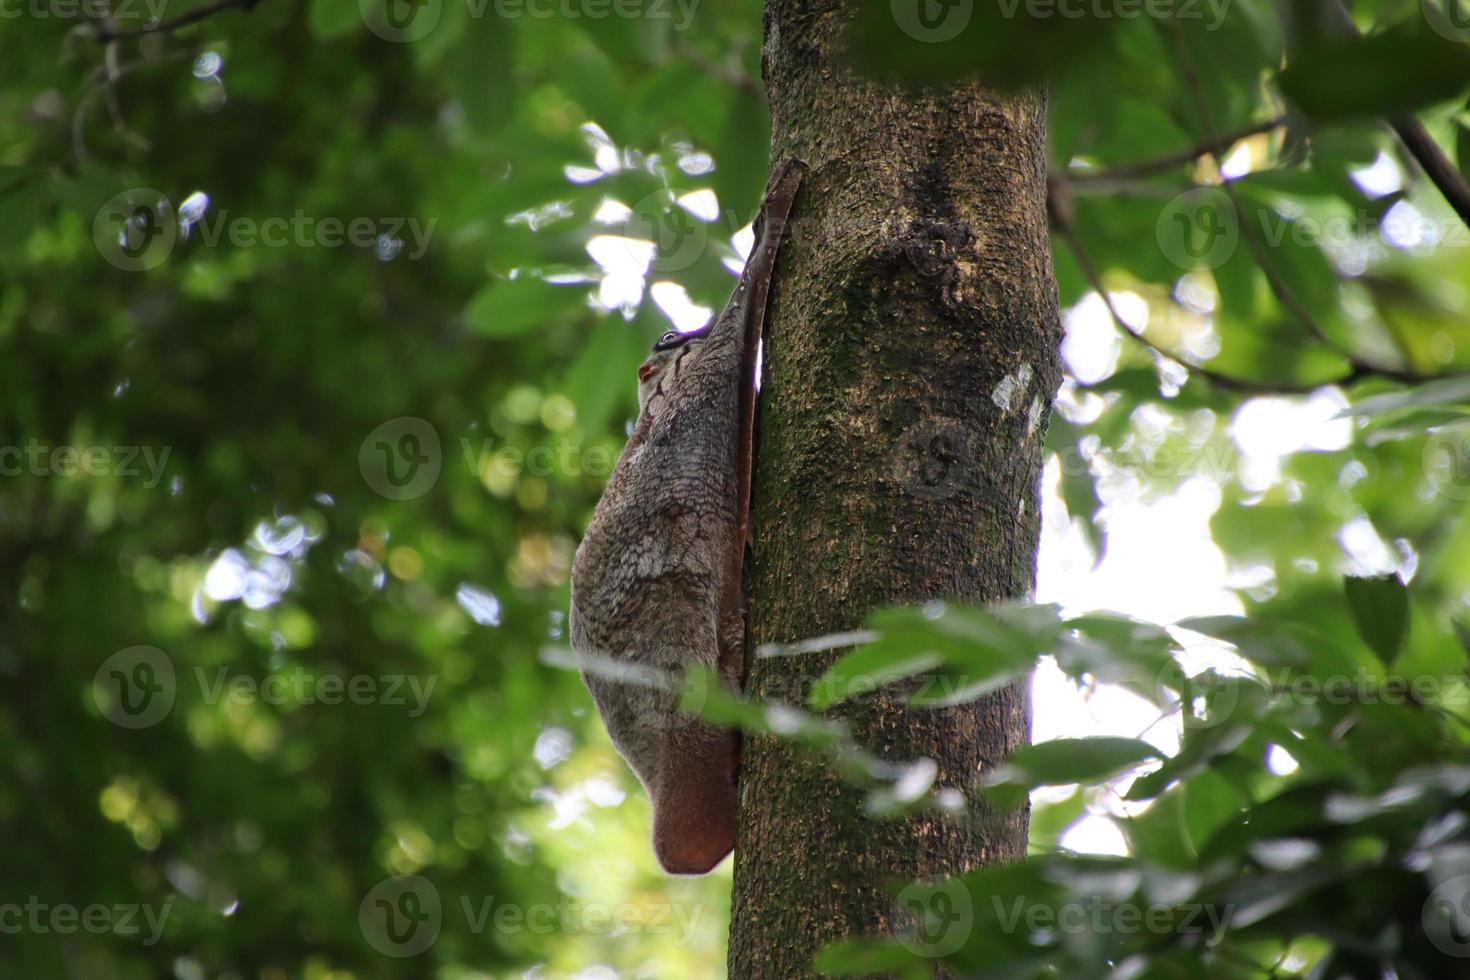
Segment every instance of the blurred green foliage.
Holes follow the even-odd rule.
[[[982,780],[992,806],[1013,807],[1028,790],[1082,784],[1083,790],[1048,798],[1035,815],[1032,858],[1023,866],[990,868],[947,879],[893,886],[900,925],[894,940],[857,939],[826,949],[817,964],[832,975],[928,977],[939,960],[964,977],[1445,977],[1461,975],[1470,933],[1470,768],[1464,763],[1470,728],[1465,636],[1431,627],[1417,634],[1402,620],[1393,656],[1380,656],[1381,620],[1366,618],[1391,592],[1409,598],[1396,576],[1372,580],[1347,579],[1344,590],[1310,589],[1316,616],[1290,609],[1291,630],[1274,629],[1275,609],[1259,610],[1261,621],[1232,617],[1190,618],[1166,630],[1114,616],[1063,617],[1054,606],[1004,607],[986,613],[940,606],[874,616],[869,644],[839,660],[830,673],[862,695],[854,680],[921,654],[928,664],[891,672],[889,680],[938,669],[973,679],[988,665],[990,684],[1021,678],[1036,664],[1015,659],[1019,648],[1047,655],[1077,685],[1113,684],[1138,697],[1153,714],[1138,738],[1099,736],[1052,739],[1026,747]],[[1058,846],[1057,837],[1088,810],[1113,815],[1127,845],[1126,857],[1079,854]],[[1203,637],[1230,642],[1250,658],[1238,669],[1185,672],[1176,661]],[[920,783],[905,806],[943,805],[942,790]],[[1180,733],[1177,749],[1167,754],[1155,745],[1160,724]],[[1359,630],[1333,633],[1327,623],[1360,613]]]
[[[647,854],[645,802],[604,736],[578,678],[542,654],[564,644],[567,566],[631,415],[635,364],[668,320],[639,281],[677,285],[706,308],[724,301],[734,246],[762,186],[769,127],[759,92],[760,5],[740,2],[545,5],[264,0],[178,30],[100,44],[78,4],[6,5],[0,88],[0,676],[0,971],[6,976],[282,978],[544,976],[713,976],[722,972],[727,881],[664,879]],[[1123,741],[1033,749],[994,781],[999,798],[1042,784],[1098,783],[1151,758],[1125,829],[1133,860],[1055,856],[1057,838],[1119,784],[1076,791],[1037,808],[1033,865],[967,877],[966,900],[989,916],[991,895],[1232,905],[1256,910],[1218,953],[1168,932],[1138,936],[973,928],[949,955],[970,973],[1085,976],[1122,962],[1127,976],[1208,975],[1304,974],[1446,976],[1427,922],[1464,937],[1464,726],[1445,703],[1315,708],[1274,689],[1270,674],[1461,677],[1470,573],[1464,384],[1415,386],[1369,375],[1331,399],[1355,415],[1348,444],[1288,454],[1270,479],[1250,472],[1231,435],[1245,397],[1130,345],[1068,383],[1049,437],[1067,512],[1101,555],[1120,484],[1146,497],[1172,493],[1209,459],[1221,499],[1211,529],[1232,569],[1254,575],[1240,593],[1247,620],[1194,625],[1234,645],[1245,666],[1196,696],[1176,662],[1177,634],[1114,617],[964,618],[939,641],[925,616],[893,611],[844,669],[873,683],[945,671],[971,697],[1051,654],[1079,684],[1123,684],[1185,724],[1177,756]],[[1469,168],[1463,38],[1403,0],[1359,4],[1361,43],[1321,28],[1313,5],[1233,0],[1220,16],[1122,17],[1120,5],[1094,5],[1082,20],[975,12],[956,36],[925,43],[903,32],[902,2],[866,6],[851,38],[865,69],[920,82],[979,71],[1002,83],[1051,76],[1051,169],[1065,181],[1077,241],[1152,343],[1227,376],[1309,388],[1370,363],[1400,374],[1450,374],[1470,364],[1470,237],[1371,112],[1414,109]],[[818,719],[710,699],[705,710],[804,740],[874,787],[878,814],[934,801],[918,767],[882,768]],[[1344,589],[1344,528],[1364,521],[1394,549],[1398,578]],[[1208,157],[1113,177],[1120,168],[1254,127],[1230,152],[1230,195]],[[1060,237],[1055,262],[1063,306],[1078,304],[1096,286]],[[932,963],[937,946],[850,949],[901,970]],[[138,30],[148,4],[114,2],[118,29]],[[1273,744],[1298,764],[1287,776],[1265,766]],[[208,6],[179,0],[160,9],[166,19]]]
[[[675,165],[689,142],[719,152],[754,98],[673,56],[667,24],[469,17],[465,5],[445,4],[437,27],[416,43],[390,43],[366,28],[355,3],[264,2],[250,13],[229,11],[172,35],[117,43],[116,118],[89,82],[107,52],[60,15],[5,20],[0,97],[0,443],[23,450],[0,483],[0,678],[7,693],[0,716],[0,902],[169,908],[163,932],[47,928],[0,935],[0,974],[21,977],[463,977],[517,974],[541,962],[550,976],[603,965],[638,976],[711,975],[722,969],[728,880],[669,881],[648,855],[646,803],[606,740],[577,674],[541,663],[540,648],[563,642],[570,555],[620,446],[641,353],[666,322],[650,302],[626,318],[589,305],[586,282],[546,286],[535,273],[594,274],[585,243],[624,228],[590,220],[604,198],[621,198],[656,215],[667,194],[709,185]],[[382,880],[412,873],[431,881],[443,905],[435,944],[415,959],[382,955],[360,924],[359,907]],[[110,197],[151,187],[179,214],[196,191],[209,197],[202,219],[167,248],[136,242],[149,270],[116,268],[118,224],[93,225]],[[103,663],[137,645],[157,648],[173,667],[171,710],[137,730],[111,723],[114,668],[131,682],[136,662]],[[437,480],[393,487],[377,443],[398,448],[397,418],[422,419],[440,443]],[[756,50],[759,11],[709,6],[687,38],[722,59],[741,36]],[[717,230],[678,276],[708,304],[728,289],[729,226]],[[748,211],[763,182],[763,160],[738,179],[730,207]],[[365,246],[332,246],[330,220],[371,222]],[[557,912],[508,929],[479,915],[489,907]],[[330,687],[329,677],[377,685],[360,699]],[[581,129],[592,118],[617,134],[626,151]],[[54,454],[67,446],[104,450],[89,463]],[[562,170],[575,164],[601,179],[571,185]]]

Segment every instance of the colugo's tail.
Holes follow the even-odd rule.
[[[703,875],[715,867],[733,850],[738,820],[738,788],[736,778],[739,763],[740,743],[738,732],[697,723],[671,734],[656,781],[649,788],[653,811],[653,847],[659,863],[668,874]]]

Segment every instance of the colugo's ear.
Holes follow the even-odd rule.
[[[649,787],[653,811],[653,847],[659,863],[668,874],[701,875],[713,870],[733,849],[738,821],[738,791],[735,774],[739,759],[739,734],[700,726],[695,731],[683,730],[668,744],[656,784]]]

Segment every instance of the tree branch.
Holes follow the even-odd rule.
[[[226,10],[239,9],[249,13],[261,0],[216,0],[216,2],[200,7],[170,19],[157,21],[138,29],[122,30],[111,24],[97,25],[93,31],[94,39],[101,42],[136,39],[154,34],[168,33],[204,20]]]
[[[731,85],[738,89],[758,97],[762,102],[766,101],[765,88],[759,79],[751,75],[742,67],[737,59],[733,57],[723,63],[712,58],[690,41],[683,39],[676,40],[675,50],[688,61],[707,75],[717,80]]]
[[[1215,156],[1215,169],[1222,189],[1231,200],[1242,235],[1278,302],[1298,319],[1312,336],[1352,365],[1354,377],[1379,376],[1406,383],[1415,383],[1429,380],[1433,377],[1412,369],[1400,369],[1370,362],[1331,336],[1297,297],[1275,267],[1264,244],[1260,241],[1251,222],[1245,219],[1246,211],[1232,181],[1219,171],[1219,158]],[[1168,25],[1165,29],[1169,30],[1180,68],[1207,135],[1214,132],[1213,118],[1202,82],[1185,41],[1175,25]]]
[[[1385,120],[1445,199],[1465,223],[1470,227],[1470,185],[1431,137],[1422,123],[1411,115],[1396,115]],[[1349,36],[1358,37],[1362,34],[1341,0],[1331,0],[1324,8],[1335,29]]]
[[[1054,178],[1049,185],[1048,206],[1051,223],[1062,237],[1089,286],[1098,294],[1113,321],[1120,330],[1161,357],[1203,378],[1221,388],[1253,394],[1306,394],[1326,386],[1347,384],[1361,376],[1355,366],[1341,377],[1312,383],[1266,382],[1224,374],[1183,358],[1163,348],[1127,323],[1116,308],[1095,267],[1075,231],[1065,181]]]
[[[1098,293],[1115,324],[1129,336],[1172,363],[1197,374],[1221,388],[1256,394],[1304,394],[1329,385],[1344,385],[1369,377],[1381,377],[1405,383],[1430,381],[1439,376],[1369,362],[1330,336],[1281,277],[1249,222],[1244,219],[1245,209],[1232,182],[1219,173],[1219,154],[1242,138],[1269,131],[1284,123],[1283,117],[1217,135],[1201,83],[1185,45],[1175,32],[1173,38],[1179,62],[1207,137],[1196,146],[1156,159],[1099,171],[1068,171],[1066,177],[1053,177],[1048,186],[1048,210],[1052,226],[1059,232],[1091,288]],[[1278,302],[1298,319],[1315,339],[1348,362],[1350,368],[1339,377],[1314,383],[1264,382],[1224,374],[1185,359],[1157,345],[1122,319],[1074,228],[1070,199],[1070,181],[1095,184],[1107,181],[1123,181],[1165,171],[1184,162],[1212,155],[1221,187],[1230,198],[1246,242]],[[1404,142],[1417,137],[1425,154],[1442,168],[1454,170],[1416,120],[1402,120],[1410,134]],[[1466,203],[1470,206],[1470,188],[1466,191]],[[1453,179],[1463,185],[1457,172]]]
[[[86,119],[93,105],[99,98],[104,99],[113,115],[114,126],[125,140],[135,143],[145,138],[127,128],[116,105],[113,87],[116,82],[142,69],[195,57],[197,46],[179,50],[166,52],[158,56],[118,65],[113,59],[98,66],[84,84],[72,117],[71,134],[74,154],[79,164],[87,164],[89,157],[85,142]]]
[[[1286,124],[1286,116],[1279,116],[1272,119],[1242,127],[1198,144],[1157,158],[1100,169],[1068,168],[1067,177],[1071,183],[1125,182],[1166,172],[1180,165],[1194,161],[1208,154],[1221,152],[1243,139],[1271,131]]]
[[[1470,227],[1470,185],[1450,161],[1419,120],[1410,116],[1397,116],[1389,119],[1389,124],[1432,182],[1466,225]]]

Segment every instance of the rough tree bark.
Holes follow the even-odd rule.
[[[750,647],[852,628],[875,606],[943,598],[982,602],[1026,595],[1034,587],[1042,435],[1059,378],[1059,324],[1045,214],[1044,93],[1000,95],[970,84],[920,93],[860,78],[845,67],[841,36],[856,0],[767,0],[764,68],[773,116],[773,158],[798,155],[811,166],[793,216],[792,242],[782,255],[768,328],[754,505],[755,544],[749,583]],[[965,791],[969,820],[949,823],[928,815],[884,824],[861,814],[861,794],[843,785],[821,762],[775,739],[748,739],[744,755],[729,964],[733,979],[811,976],[810,956],[824,944],[840,937],[889,933],[898,920],[889,884],[1022,858],[1028,813],[991,813],[972,791],[976,776],[1002,762],[1029,734],[1030,706],[1024,686],[963,706],[929,713],[904,709],[895,697],[870,697],[838,710],[867,749],[895,761],[927,756],[938,762],[939,782]],[[796,703],[833,656],[748,659],[753,696]]]

